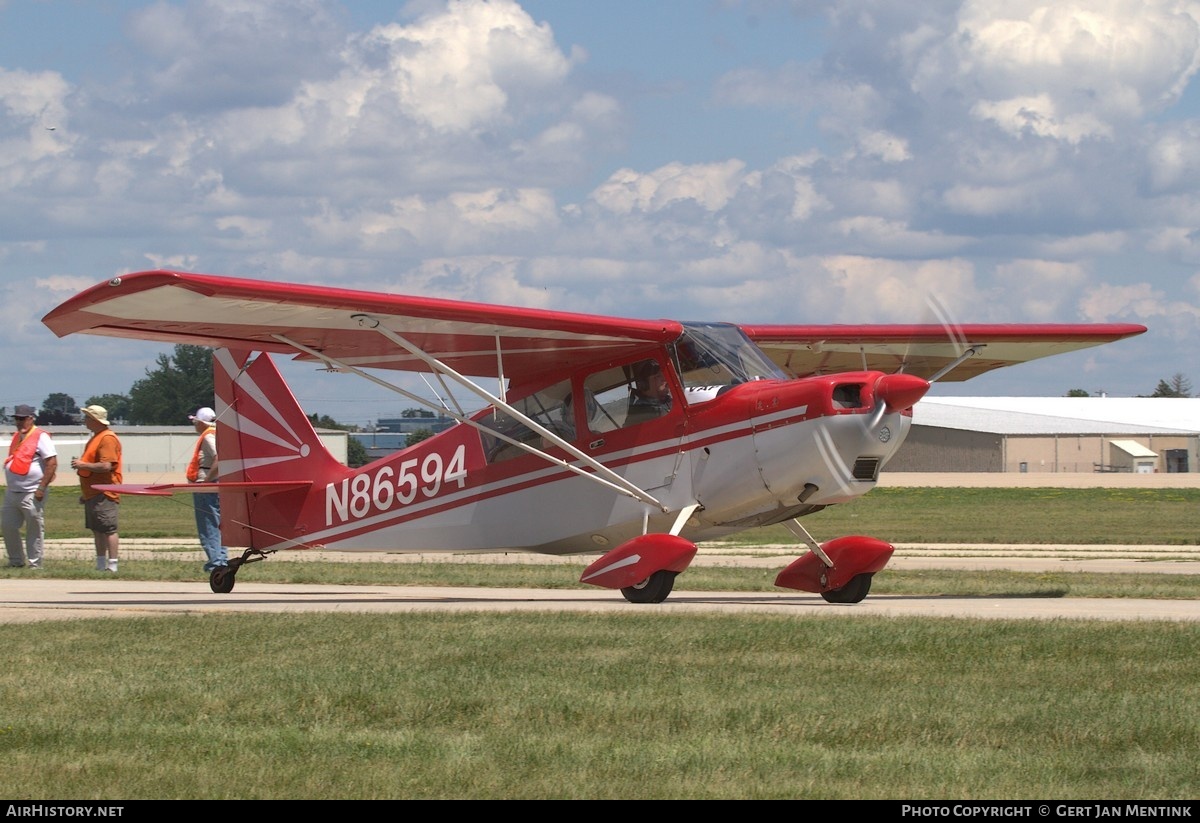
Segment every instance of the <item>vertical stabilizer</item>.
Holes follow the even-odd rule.
[[[250,350],[214,349],[213,361],[218,429],[218,452],[221,480],[256,482],[304,479],[321,486],[343,475],[348,469],[328,452],[269,356],[262,352],[252,359]],[[222,536],[227,545],[257,548],[296,537],[296,521],[308,491],[292,491],[270,494],[221,490]]]

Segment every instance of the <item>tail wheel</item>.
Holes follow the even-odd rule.
[[[211,570],[210,575],[210,588],[215,593],[228,593],[233,590],[235,582],[235,570],[227,566],[219,566]]]
[[[630,603],[662,603],[672,591],[674,582],[677,572],[662,570],[654,573],[640,583],[620,589],[623,595]]]
[[[858,575],[851,579],[849,583],[839,589],[822,592],[822,596],[828,603],[857,603],[862,601],[868,594],[872,583],[873,573],[866,573]]]

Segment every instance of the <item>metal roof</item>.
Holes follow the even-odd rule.
[[[1003,434],[1200,434],[1200,398],[1050,397],[927,397],[914,406],[913,423],[917,425]]]
[[[1133,440],[1114,439],[1110,441],[1110,445],[1119,449],[1125,452],[1133,458],[1156,458],[1158,454]]]

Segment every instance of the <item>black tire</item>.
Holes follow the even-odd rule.
[[[228,593],[233,590],[236,576],[235,571],[227,566],[223,567],[216,567],[210,573],[210,588],[215,593]]]
[[[649,603],[662,603],[672,591],[676,572],[662,570],[654,573],[640,583],[621,589],[622,594],[629,602],[642,604]]]
[[[842,588],[823,592],[822,596],[828,603],[857,603],[862,601],[869,593],[874,573],[864,573],[856,576]]]

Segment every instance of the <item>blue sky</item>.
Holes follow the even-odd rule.
[[[1200,386],[1200,122],[1194,76],[1200,61],[1200,3],[1068,0],[934,3],[632,0],[425,0],[421,2],[0,0],[0,343],[0,406],[127,391],[168,347],[82,336],[57,339],[39,322],[44,313],[79,290],[123,272],[162,268],[637,317],[765,323],[935,322],[934,304],[959,322],[1138,322],[1151,330],[1139,338],[935,388],[933,395],[1061,395],[1074,388],[1125,397],[1152,392],[1158,381],[1180,374]],[[410,402],[304,368],[286,373],[305,409],[362,425],[396,414]]]

